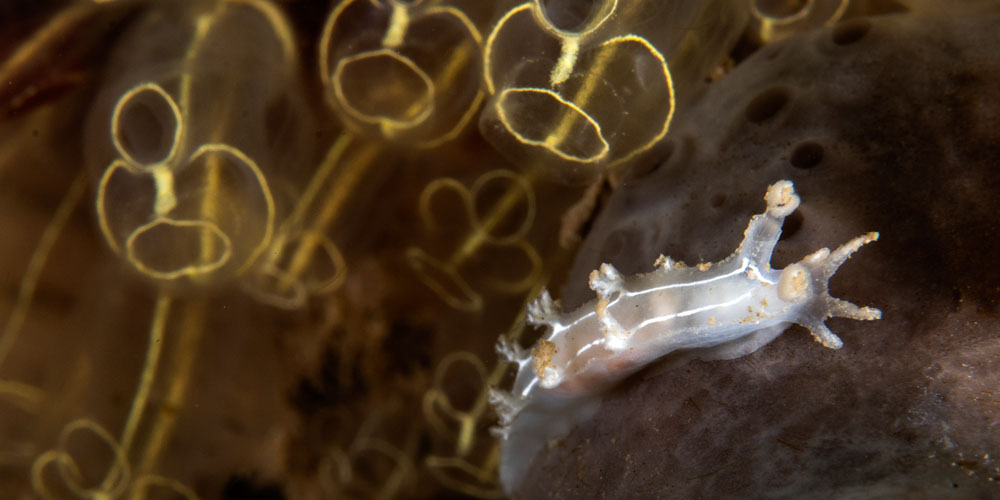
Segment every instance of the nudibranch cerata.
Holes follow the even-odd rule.
[[[491,390],[490,398],[502,424],[497,433],[502,439],[500,473],[501,484],[508,494],[515,490],[535,455],[547,441],[564,436],[574,424],[592,414],[603,391],[657,359],[675,351],[697,349],[701,359],[731,359],[750,354],[776,338],[792,323],[806,327],[817,341],[831,349],[842,348],[842,340],[823,323],[830,316],[862,320],[880,319],[881,310],[860,306],[828,295],[828,282],[839,267],[862,246],[879,238],[875,231],[856,237],[832,252],[825,247],[781,270],[772,269],[769,264],[785,218],[798,207],[800,200],[790,181],[784,180],[771,185],[765,194],[766,212],[752,217],[736,252],[721,262],[690,267],[661,255],[654,271],[626,279],[611,264],[603,264],[589,276],[589,285],[598,297],[573,312],[564,312],[545,290],[527,308],[527,322],[548,329],[530,351],[502,338],[497,349],[504,360],[519,365],[512,391]]]

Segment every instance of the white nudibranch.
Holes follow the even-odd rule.
[[[828,295],[828,282],[837,269],[860,247],[879,238],[875,231],[855,238],[831,252],[824,247],[780,271],[771,268],[769,263],[785,217],[794,212],[800,201],[790,181],[782,180],[770,186],[765,196],[767,211],[752,217],[736,252],[719,263],[690,267],[661,255],[654,271],[627,279],[609,263],[590,273],[589,284],[598,297],[573,312],[564,312],[545,290],[528,306],[527,321],[548,330],[530,351],[502,338],[496,349],[505,361],[519,365],[512,391],[491,390],[490,399],[501,421],[496,433],[502,438],[500,480],[507,494],[514,492],[532,460],[544,444],[565,435],[578,422],[594,414],[601,392],[657,359],[674,351],[697,349],[701,359],[731,359],[750,354],[776,338],[792,323],[806,327],[817,341],[831,349],[840,349],[844,343],[823,322],[832,316],[871,321],[882,317],[878,309],[859,306]]]

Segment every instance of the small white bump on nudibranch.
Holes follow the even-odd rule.
[[[497,353],[503,361],[520,365],[527,360],[530,356],[527,351],[515,340],[510,339],[502,334],[498,339],[495,349]]]
[[[558,350],[556,344],[541,338],[531,352],[531,356],[533,361],[533,365],[536,375],[543,387],[554,387],[560,383],[562,378],[562,372],[554,362],[554,358]]]
[[[658,258],[654,262],[654,267],[664,269],[671,269],[674,265],[674,260],[667,256],[660,254]]]
[[[627,348],[629,339],[631,332],[623,328],[619,322],[613,317],[608,310],[611,302],[605,298],[600,298],[597,302],[595,308],[595,313],[601,325],[606,348],[612,351],[621,351]]]
[[[791,181],[783,180],[775,183],[769,186],[764,198],[767,204],[767,212],[771,215],[777,217],[786,217],[797,209],[800,203],[800,199],[795,192],[793,185]]]
[[[623,289],[624,278],[618,270],[612,265],[608,263],[603,263],[598,269],[592,272],[589,277],[589,285],[591,289],[597,293],[599,297],[609,299]]]
[[[779,278],[778,287],[778,295],[781,300],[791,303],[799,303],[808,298],[812,295],[811,284],[812,279],[810,273],[806,267],[797,263],[790,265],[783,270]]]
[[[527,305],[526,321],[530,324],[539,326],[550,325],[558,321],[560,313],[560,309],[558,303],[553,300],[548,290],[543,288],[537,297]]]
[[[503,426],[509,426],[520,412],[529,402],[526,398],[513,395],[512,393],[494,388],[490,388],[488,398],[490,403],[494,408],[499,418],[500,422]]]

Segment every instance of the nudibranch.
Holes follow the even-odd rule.
[[[774,339],[793,323],[805,326],[824,347],[840,349],[844,343],[824,323],[830,316],[872,321],[881,317],[881,311],[829,296],[828,283],[833,274],[860,247],[879,238],[875,231],[856,237],[832,252],[825,247],[780,270],[770,268],[770,260],[784,220],[801,202],[790,181],[782,180],[770,186],[765,194],[766,212],[752,217],[736,252],[721,262],[690,267],[661,255],[654,271],[627,279],[610,264],[603,264],[589,276],[589,285],[598,297],[573,312],[564,312],[545,290],[527,307],[527,322],[548,329],[530,351],[503,338],[496,349],[504,360],[519,365],[511,393],[493,389],[489,396],[502,424],[496,431],[502,440],[500,471],[501,484],[508,494],[514,491],[535,455],[546,442],[564,436],[574,424],[594,413],[601,392],[655,360],[677,350],[698,350],[698,357],[711,360],[736,358],[752,353]]]

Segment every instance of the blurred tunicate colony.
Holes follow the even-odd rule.
[[[0,7],[0,499],[311,499],[504,498],[496,481],[499,452],[487,390],[511,384],[513,367],[499,361],[493,348],[499,335],[528,347],[540,333],[524,323],[524,306],[546,286],[570,308],[590,298],[586,276],[605,261],[630,274],[648,270],[661,253],[692,264],[721,260],[735,247],[767,184],[790,178],[805,202],[787,222],[773,261],[777,268],[864,231],[879,230],[883,240],[831,281],[832,293],[882,308],[884,320],[868,326],[830,320],[847,347],[835,352],[813,348],[806,332],[797,328],[744,359],[705,362],[672,355],[609,393],[594,417],[542,449],[516,498],[980,498],[1000,496],[1000,221],[1000,4],[994,0],[332,0],[12,0]]]

